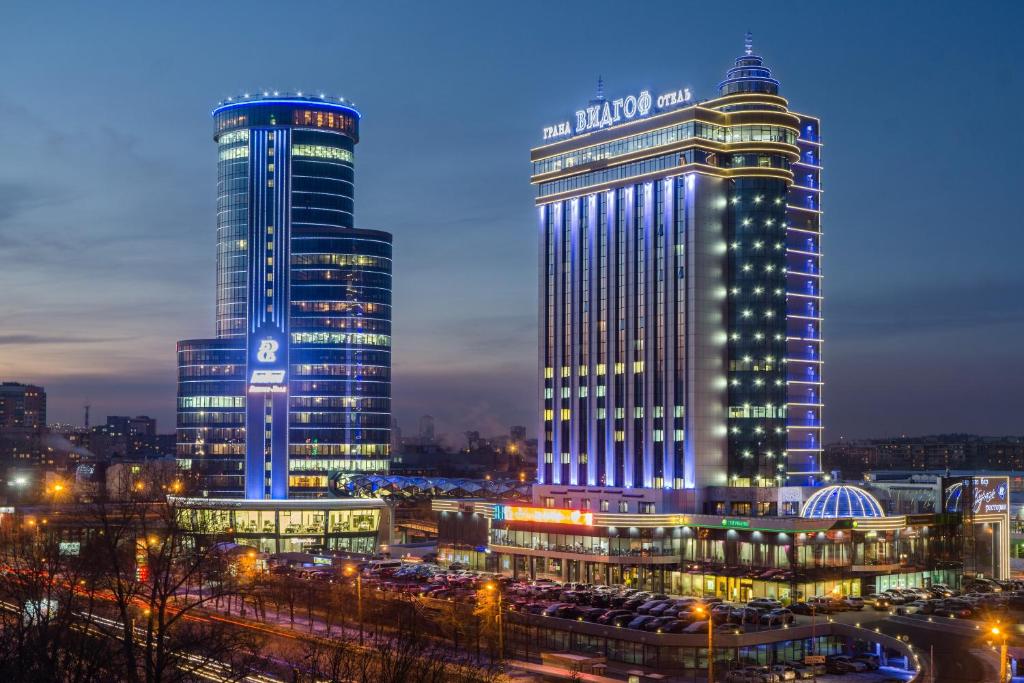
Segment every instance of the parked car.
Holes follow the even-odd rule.
[[[820,610],[814,605],[807,602],[796,602],[791,604],[789,608],[792,613],[801,615],[812,616],[825,613]]]
[[[806,601],[817,610],[818,614],[830,614],[837,611],[836,606],[830,598],[822,597],[811,597]]]
[[[785,608],[778,608],[770,611],[761,615],[759,621],[760,624],[770,626],[783,625],[792,623],[794,619],[793,611]]]
[[[707,619],[702,621],[696,621],[687,626],[683,631],[685,633],[707,633],[708,625]]]
[[[926,603],[921,600],[919,600],[896,607],[895,612],[899,615],[906,615],[915,614],[921,611],[925,607]]]
[[[801,680],[815,678],[815,672],[812,667],[799,663],[793,662],[786,665],[795,672],[796,678]]]
[[[636,617],[635,613],[629,612],[631,613],[617,615],[608,622],[608,625],[619,627],[627,627]]]
[[[758,598],[747,602],[747,606],[758,609],[769,610],[777,609],[782,607],[782,603],[776,600],[767,598]]]
[[[638,615],[628,622],[627,627],[631,629],[636,629],[643,630],[644,625],[651,621],[656,619],[656,617],[652,617],[648,615]]]
[[[720,604],[714,606],[711,610],[711,617],[715,623],[724,623],[728,621],[733,608],[730,605]]]
[[[868,653],[862,653],[864,654],[859,654],[853,657],[854,661],[862,662],[867,665],[869,670],[876,670],[880,668],[881,664],[880,658],[876,655]]]
[[[637,607],[635,611],[639,614],[649,614],[651,609],[655,607],[659,606],[663,604],[668,601],[658,600],[653,600],[648,600],[648,601]]]
[[[595,622],[608,611],[606,609],[599,607],[591,607],[581,610],[580,618],[584,621],[591,622]]]
[[[853,672],[864,672],[868,670],[868,665],[862,661],[857,661],[850,657],[845,655],[834,655],[827,658],[826,665],[830,673],[843,674]]]
[[[865,605],[865,601],[861,597],[855,596],[847,596],[842,599],[842,602],[846,605],[848,609],[857,610],[862,610]]]
[[[558,612],[563,609],[571,606],[570,604],[557,602],[550,605],[543,611],[543,615],[549,617],[558,616]]]
[[[892,606],[891,597],[881,594],[875,593],[869,595],[864,598],[865,603],[876,610],[881,611],[887,610]]]
[[[770,667],[770,670],[779,677],[781,681],[789,681],[796,680],[798,677],[797,671],[792,667],[781,664],[777,664]]]
[[[780,683],[781,677],[770,668],[767,666],[746,666],[743,670],[759,678],[762,683]]]
[[[910,597],[902,593],[897,589],[892,589],[883,592],[882,595],[887,597],[892,605],[901,605],[912,601]]]
[[[621,609],[613,609],[607,611],[597,619],[596,623],[604,625],[613,625],[613,620],[620,617],[627,616],[632,617],[633,615],[632,611]]]
[[[761,679],[760,676],[741,669],[729,671],[726,675],[725,680],[726,683],[761,683]]]
[[[753,624],[758,623],[762,615],[762,611],[758,609],[749,607],[739,607],[731,610],[729,618],[729,623],[740,624],[749,623]]]

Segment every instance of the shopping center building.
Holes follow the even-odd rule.
[[[617,513],[618,505],[637,496],[626,489],[616,494],[603,488],[561,487],[558,498],[514,504],[474,500],[434,500],[432,505],[439,519],[439,553],[442,560],[530,579],[542,578],[600,584],[622,584],[681,595],[713,595],[737,601],[760,597],[795,600],[822,595],[862,595],[897,587],[927,586],[938,583],[957,586],[965,574],[1009,578],[1009,522],[1006,477],[944,478],[938,475],[918,475],[923,481],[817,487],[710,488],[711,508],[708,513]],[[910,485],[916,487],[915,502],[908,510],[905,499],[889,490]]]

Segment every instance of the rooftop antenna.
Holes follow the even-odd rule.
[[[753,54],[753,41],[752,32],[748,30],[745,36],[745,53],[748,57]]]
[[[597,85],[596,100],[601,101],[605,100],[604,90],[604,86],[603,79],[601,75],[599,75]]]

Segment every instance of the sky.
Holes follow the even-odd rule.
[[[319,90],[354,100],[364,116],[356,158],[356,224],[394,233],[393,409],[406,433],[414,432],[419,414],[430,413],[453,443],[466,428],[497,435],[513,424],[537,425],[536,234],[528,155],[543,126],[565,118],[592,97],[599,74],[609,95],[690,87],[696,98],[709,98],[741,49],[748,28],[794,109],[822,117],[826,439],[955,432],[1024,435],[1024,331],[1023,135],[1014,123],[1024,107],[1019,35],[1024,3],[860,2],[370,2],[253,2],[103,3],[7,3],[0,26],[0,380],[38,382],[47,388],[50,421],[80,423],[87,402],[95,420],[109,414],[150,414],[169,432],[175,417],[175,340],[213,336],[216,155],[209,112],[218,100],[250,90]]]

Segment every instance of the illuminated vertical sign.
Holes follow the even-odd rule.
[[[291,221],[290,161],[291,133],[288,128],[252,128],[249,138],[249,169],[247,331],[247,380],[245,490],[247,499],[284,499],[288,493],[288,402],[290,225]]]

